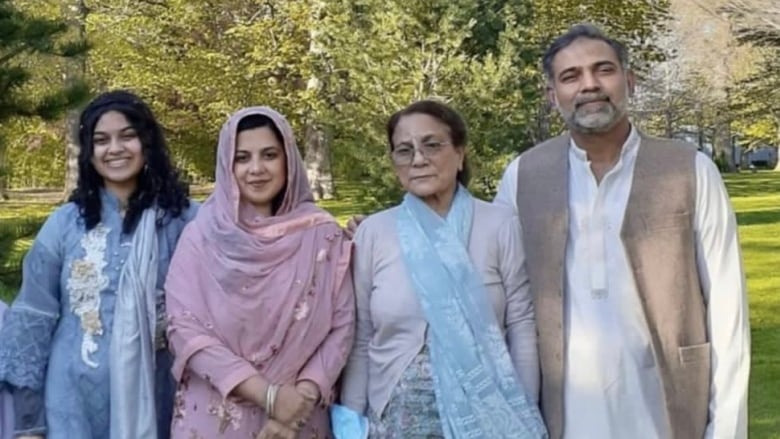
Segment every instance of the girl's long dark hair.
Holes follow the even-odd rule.
[[[78,184],[68,200],[77,205],[87,230],[94,228],[101,220],[101,203],[100,190],[104,185],[103,179],[94,168],[92,161],[94,151],[93,136],[97,123],[104,114],[110,111],[116,111],[123,114],[136,132],[141,143],[145,164],[138,178],[137,188],[130,196],[123,224],[123,233],[130,233],[135,227],[145,209],[156,204],[164,213],[158,217],[158,226],[162,224],[163,218],[178,218],[185,209],[189,207],[188,186],[180,180],[178,171],[172,166],[162,129],[147,104],[131,92],[119,90],[103,93],[90,102],[81,114],[78,130],[78,139],[80,146],[78,161]]]

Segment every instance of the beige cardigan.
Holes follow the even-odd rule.
[[[353,259],[353,271],[358,312],[356,341],[343,377],[341,398],[343,404],[361,413],[367,413],[368,408],[381,416],[393,390],[404,371],[424,345],[427,323],[407,275],[396,231],[396,214],[398,206],[370,216],[360,226],[355,237],[355,251]],[[518,221],[512,209],[476,200],[468,252],[483,279],[497,317],[505,332],[509,351],[522,383],[532,401],[538,401],[539,376],[534,315],[525,266]]]

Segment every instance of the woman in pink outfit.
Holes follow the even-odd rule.
[[[173,373],[178,382],[172,427],[172,438],[286,438],[332,438],[327,409],[338,377],[351,349],[354,330],[354,298],[349,264],[350,244],[332,216],[314,205],[305,172],[289,123],[278,112],[264,107],[246,108],[231,116],[221,131],[218,153],[215,190],[182,235],[173,258],[166,283],[169,343],[175,355]]]

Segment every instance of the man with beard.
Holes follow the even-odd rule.
[[[569,131],[530,149],[509,165],[502,179],[495,202],[514,206],[520,218],[531,289],[534,293],[542,375],[541,406],[551,438],[664,438],[747,438],[747,395],[750,355],[748,308],[735,217],[719,173],[711,160],[687,143],[647,136],[629,121],[627,110],[635,82],[625,47],[590,25],[576,25],[553,42],[542,59],[549,97],[564,119]]]

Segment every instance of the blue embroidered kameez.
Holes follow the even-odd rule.
[[[109,353],[116,294],[120,274],[131,247],[132,234],[124,234],[118,200],[104,191],[101,196],[102,204],[101,223],[90,231],[86,230],[75,204],[69,203],[58,208],[46,221],[24,261],[23,283],[20,292],[6,316],[0,335],[0,384],[45,396],[45,431],[35,422],[30,425],[21,425],[17,415],[17,432],[44,433],[48,439],[104,439],[110,437]],[[177,218],[164,217],[158,231],[159,263],[157,280],[158,296],[158,321],[164,319],[162,290],[170,259],[182,230],[197,210],[194,205]],[[158,343],[156,357],[156,402],[158,417],[158,438],[165,439],[169,434],[174,386],[170,372],[171,358],[164,343]],[[27,414],[31,420],[34,414]]]

